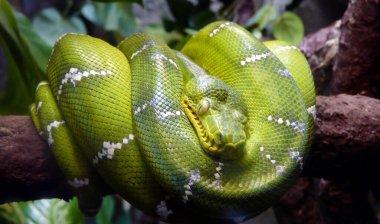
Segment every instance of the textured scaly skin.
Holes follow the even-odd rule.
[[[48,117],[40,112],[44,110],[51,110],[45,114],[62,113],[66,125],[51,129],[52,134],[63,130],[75,137],[60,144],[54,141],[50,146],[57,157],[63,157],[61,154],[72,147],[60,145],[75,142],[81,148],[87,163],[91,163],[106,182],[113,182],[117,181],[118,185],[112,185],[113,189],[124,197],[132,201],[136,206],[145,208],[157,202],[160,195],[160,189],[148,171],[137,145],[132,128],[131,93],[131,76],[129,63],[120,51],[101,40],[84,35],[72,34],[67,34],[58,41],[54,48],[47,70],[50,85],[40,86],[37,90],[36,106],[42,102],[39,112],[35,114],[44,129],[49,124],[61,119]],[[66,156],[67,164],[61,168],[65,174],[67,169],[82,170],[86,163],[71,161]],[[82,180],[87,176],[68,175],[67,180],[72,182],[76,178]],[[55,100],[57,105],[47,107],[43,101],[49,102]],[[42,129],[43,133],[47,134],[50,130]],[[49,86],[52,92],[44,91]],[[66,149],[54,150],[59,147],[64,147]]]
[[[241,27],[230,22],[215,22],[202,29],[184,45],[182,52],[194,61],[208,73],[219,78],[241,95],[247,109],[249,134],[241,158],[223,159],[207,154],[201,145],[200,140],[184,110],[182,102],[187,75],[199,70],[196,65],[192,66],[161,41],[147,35],[140,34],[129,37],[119,45],[117,49],[98,39],[82,35],[68,34],[61,38],[55,46],[47,69],[49,84],[45,83],[38,88],[36,102],[32,107],[32,115],[37,127],[49,144],[69,181],[82,199],[82,210],[91,209],[89,195],[81,195],[86,189],[96,189],[96,178],[92,170],[82,165],[90,162],[104,181],[118,193],[135,206],[147,212],[156,214],[165,219],[176,220],[183,214],[192,217],[193,212],[200,216],[241,221],[265,210],[287,190],[302,167],[303,159],[307,153],[313,131],[313,119],[315,96],[313,83],[307,63],[299,51],[282,43],[267,46],[280,50],[272,52]],[[297,63],[286,63],[290,51],[292,60]],[[84,155],[73,158],[80,148]],[[89,183],[77,181],[88,177]],[[98,192],[94,190],[93,198],[99,198]],[[61,133],[66,133],[66,137],[60,138]],[[284,65],[297,68],[287,69]],[[61,126],[57,121],[64,121]]]

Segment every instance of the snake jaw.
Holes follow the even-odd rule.
[[[199,117],[193,108],[191,107],[189,102],[188,99],[184,99],[183,98],[182,103],[185,113],[189,119],[195,129],[197,133],[200,138],[201,142],[203,148],[206,149],[213,147],[214,147],[215,149],[216,145],[215,141],[211,141],[209,135],[206,130]]]
[[[234,143],[229,142],[225,143],[219,138],[210,133],[202,122],[199,116],[196,111],[191,105],[190,101],[185,97],[183,97],[182,103],[185,113],[189,119],[193,126],[200,140],[201,145],[205,152],[212,156],[223,159],[231,160],[232,159],[237,159],[241,157],[243,153],[242,154],[245,144],[244,140]]]

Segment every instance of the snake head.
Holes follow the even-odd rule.
[[[246,140],[248,137],[248,123],[247,110],[245,105],[239,94],[221,80],[215,77],[207,75],[191,78],[186,84],[182,102],[185,112],[197,133],[204,151],[213,156],[223,159],[239,159],[243,154]]]

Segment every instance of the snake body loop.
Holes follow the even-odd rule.
[[[94,210],[98,202],[88,197],[99,198],[98,178],[92,169],[82,168],[82,164],[91,164],[110,187],[135,206],[147,212],[175,222],[186,216],[188,220],[198,216],[204,219],[225,219],[242,221],[265,210],[287,190],[301,169],[313,134],[313,116],[315,112],[315,96],[312,78],[306,61],[299,50],[282,42],[261,43],[241,27],[231,22],[215,22],[203,28],[186,43],[180,52],[173,51],[164,43],[158,39],[145,34],[133,35],[127,38],[116,48],[98,39],[83,35],[68,34],[61,38],[55,46],[47,70],[49,82],[41,84],[37,90],[35,103],[32,107],[32,115],[37,128],[48,141],[69,182],[80,198],[81,210]]]

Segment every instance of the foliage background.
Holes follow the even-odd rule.
[[[45,68],[48,62],[51,50],[56,40],[63,34],[69,32],[82,33],[101,38],[114,45],[121,41],[124,37],[139,32],[145,32],[161,38],[169,44],[172,48],[179,49],[189,36],[205,25],[216,20],[228,20],[236,22],[244,26],[258,38],[265,39],[273,38],[285,40],[299,46],[306,32],[314,31],[340,17],[348,1],[268,0],[211,0],[207,1],[197,0],[165,0],[155,1],[151,0],[99,1],[82,0],[78,1],[70,0],[60,1],[0,0],[0,115],[13,114],[28,114],[29,106],[33,101],[35,88],[40,81],[46,79]],[[5,204],[0,206],[0,223],[82,223],[84,219],[77,209],[77,200],[72,200],[69,204],[59,200],[41,200],[33,203],[29,202]],[[130,206],[117,198],[109,196],[105,198],[101,212],[97,217],[97,223],[131,223]],[[316,13],[322,12],[317,20],[310,11],[310,7]]]

